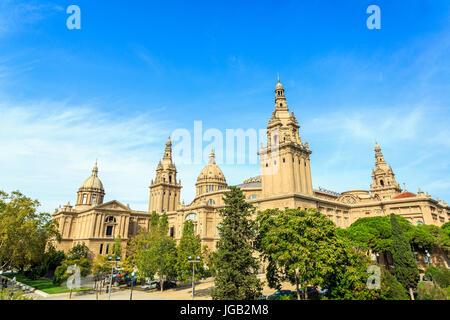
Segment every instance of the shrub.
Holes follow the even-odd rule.
[[[438,286],[428,281],[420,281],[417,287],[417,299],[420,300],[446,300],[446,292]]]
[[[446,288],[450,286],[450,270],[445,267],[440,267],[440,268],[432,266],[428,266],[425,270],[425,276],[430,277],[431,277],[434,282],[442,288]]]
[[[21,290],[15,291],[13,293],[12,289],[7,288],[0,291],[0,300],[33,300],[31,297],[25,296]]]

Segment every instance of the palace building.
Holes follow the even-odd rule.
[[[401,188],[397,182],[392,168],[387,164],[379,145],[375,145],[375,162],[372,171],[372,183],[369,190],[351,190],[339,193],[313,188],[310,165],[311,153],[307,140],[303,143],[299,133],[300,127],[293,111],[289,112],[283,85],[278,81],[275,90],[275,106],[267,127],[267,146],[261,146],[259,151],[261,170],[260,176],[247,179],[237,186],[242,189],[246,199],[258,210],[273,209],[298,208],[302,209],[315,208],[325,215],[339,227],[346,228],[358,219],[364,217],[382,216],[394,213],[404,216],[412,224],[431,224],[439,226],[450,220],[450,206],[444,201],[433,198],[419,189],[416,194]],[[211,152],[208,163],[199,174],[195,185],[196,195],[191,204],[180,203],[181,181],[177,180],[177,171],[172,159],[172,146],[170,137],[166,144],[162,160],[157,164],[155,180],[151,180],[148,211],[137,211],[115,200],[104,203],[105,190],[98,176],[97,162],[90,177],[86,179],[78,190],[75,207],[69,203],[55,210],[52,217],[58,222],[62,240],[58,246],[66,251],[78,243],[84,242],[89,248],[91,257],[110,253],[114,239],[120,237],[124,248],[130,238],[136,235],[141,230],[148,230],[151,212],[167,213],[169,220],[169,235],[179,241],[185,220],[192,220],[203,244],[214,250],[219,239],[218,228],[220,221],[219,210],[224,207],[223,194],[227,189],[228,185],[222,171],[215,162],[215,153]]]

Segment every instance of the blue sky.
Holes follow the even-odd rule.
[[[300,133],[303,141],[307,140],[312,151],[311,164],[314,185],[341,192],[350,189],[369,189],[374,161],[374,141],[378,141],[400,184],[405,182],[408,190],[416,192],[419,187],[433,196],[450,201],[450,36],[450,2],[437,0],[405,1],[148,1],[22,1],[0,0],[0,188],[8,192],[17,189],[41,201],[42,210],[51,211],[60,204],[74,202],[77,189],[89,175],[95,159],[99,159],[99,175],[106,189],[106,201],[116,199],[138,210],[146,210],[148,203],[148,188],[168,135],[180,127],[193,131],[193,121],[202,120],[204,129],[264,129],[273,109],[273,92],[278,72],[285,88],[289,106],[294,112],[301,126]],[[195,180],[203,165],[177,165],[183,186],[182,197],[189,203],[193,198]],[[258,165],[223,165],[222,169],[229,184],[239,184],[246,178],[260,174]],[[66,8],[73,3],[81,8],[81,30],[68,30]],[[381,8],[381,30],[368,30],[366,8],[373,3]]]

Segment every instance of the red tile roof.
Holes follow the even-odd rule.
[[[416,195],[410,192],[406,191],[400,194],[393,198],[395,199],[408,198],[412,197],[416,197]]]

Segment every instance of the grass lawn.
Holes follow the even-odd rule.
[[[47,278],[41,278],[34,280],[27,279],[23,274],[15,273],[2,274],[11,279],[15,276],[17,281],[32,287],[49,294],[56,294],[70,292],[70,289],[65,287],[54,284],[52,280]],[[76,289],[71,292],[91,290],[88,288],[79,288],[81,289]]]

